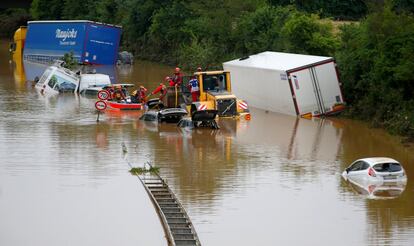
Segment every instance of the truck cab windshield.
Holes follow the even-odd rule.
[[[227,81],[226,76],[223,72],[223,74],[215,74],[213,75],[203,74],[203,89],[206,91],[227,91]]]

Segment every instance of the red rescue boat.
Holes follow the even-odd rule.
[[[112,101],[108,100],[106,102],[108,106],[109,107],[114,109],[125,110],[140,110],[142,109],[142,105],[141,103],[137,103],[121,102]]]

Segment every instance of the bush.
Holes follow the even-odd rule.
[[[386,6],[369,15],[360,25],[352,25],[342,28],[341,45],[337,53],[338,62],[344,83],[344,91],[348,102],[351,106],[353,117],[370,121],[395,133],[414,137],[414,120],[413,116],[414,102],[414,61],[414,17],[409,14],[398,14],[392,10],[392,6]]]
[[[27,25],[27,21],[31,18],[29,12],[24,9],[18,8],[14,8],[16,9],[8,9],[1,14],[0,15],[0,35],[1,37],[5,37],[12,38],[15,32],[19,26],[25,26]]]

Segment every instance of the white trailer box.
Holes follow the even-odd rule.
[[[250,106],[262,109],[291,115],[308,116],[317,116],[333,114],[344,109],[344,99],[342,95],[337,71],[335,62],[332,57],[326,57],[296,54],[273,52],[268,51],[247,57],[230,61],[223,63],[224,70],[230,71],[232,83],[232,90],[237,96],[246,100]]]

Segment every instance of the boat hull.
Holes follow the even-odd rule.
[[[108,108],[109,107],[113,109],[124,110],[141,110],[142,108],[142,104],[140,103],[131,103],[119,102],[107,101]]]

